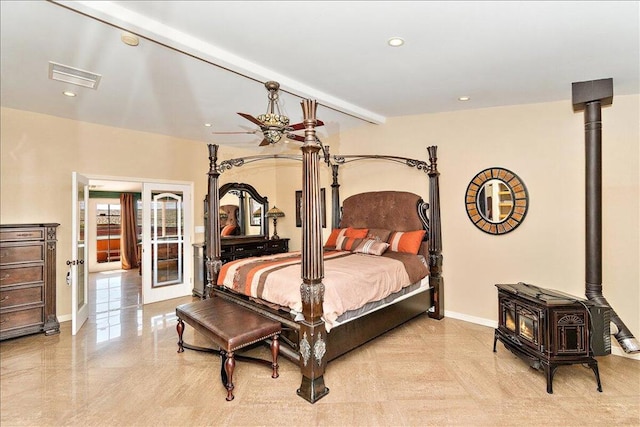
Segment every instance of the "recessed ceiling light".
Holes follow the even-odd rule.
[[[389,46],[396,47],[402,46],[404,43],[404,39],[403,39],[399,37],[393,37],[388,40],[388,42]]]
[[[470,97],[468,96],[462,96],[457,99],[460,101],[469,101],[470,99]]]
[[[205,123],[204,126],[206,127],[210,127],[213,125],[210,123]]]
[[[127,32],[123,32],[121,35],[121,41],[126,44],[130,46],[138,46],[139,42],[139,38],[135,35]]]
[[[74,97],[77,95],[74,92],[70,91],[64,91],[63,94],[64,95],[68,97]]]

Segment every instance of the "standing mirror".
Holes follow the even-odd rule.
[[[487,233],[495,235],[504,234],[517,228],[524,219],[528,208],[528,193],[524,184],[516,174],[506,169],[500,168],[489,168],[480,172],[472,179],[467,188],[465,202],[467,214],[475,226]]]
[[[219,191],[220,203],[220,213],[221,237],[268,237],[268,222],[265,215],[269,208],[267,197],[260,195],[254,187],[245,183],[228,183],[221,186]]]

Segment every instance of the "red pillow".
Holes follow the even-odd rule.
[[[388,250],[396,252],[401,252],[414,254],[418,254],[422,241],[426,232],[425,230],[415,230],[417,231],[397,232],[393,232],[389,238],[388,242],[390,245]]]
[[[331,233],[324,246],[333,248],[337,246],[337,242],[339,237],[346,237],[357,238],[361,239],[367,237],[368,229],[356,229],[349,227],[350,228],[333,229]]]

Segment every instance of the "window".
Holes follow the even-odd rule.
[[[120,229],[121,207],[119,201],[111,203],[98,203],[96,206],[96,259],[98,263],[112,262],[120,260]]]

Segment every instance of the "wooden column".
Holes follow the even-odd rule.
[[[302,264],[301,269],[302,283],[300,288],[304,317],[300,329],[300,364],[302,376],[302,382],[297,394],[313,404],[330,391],[325,385],[323,376],[326,366],[326,329],[322,318],[323,312],[324,286],[322,282],[324,275],[324,268],[321,232],[321,220],[319,158],[320,145],[317,140],[315,131],[317,102],[309,99],[301,101],[305,128],[305,140],[301,149],[303,166],[302,173]]]
[[[216,284],[218,275],[222,264],[220,260],[221,248],[220,232],[219,213],[220,206],[219,199],[219,173],[217,165],[217,157],[218,145],[212,144],[208,144],[210,164],[208,175],[208,225],[207,232],[205,236],[206,254],[206,288],[203,294],[205,298],[211,297],[213,293],[213,289]]]
[[[431,318],[441,319],[444,317],[444,280],[441,274],[443,261],[442,250],[441,218],[440,211],[439,182],[439,173],[437,169],[437,146],[431,146],[427,148],[429,155],[429,167],[428,171],[429,181],[429,202],[430,206],[429,243],[429,263],[430,273],[429,282],[434,291],[435,298],[433,311],[428,314]]]

